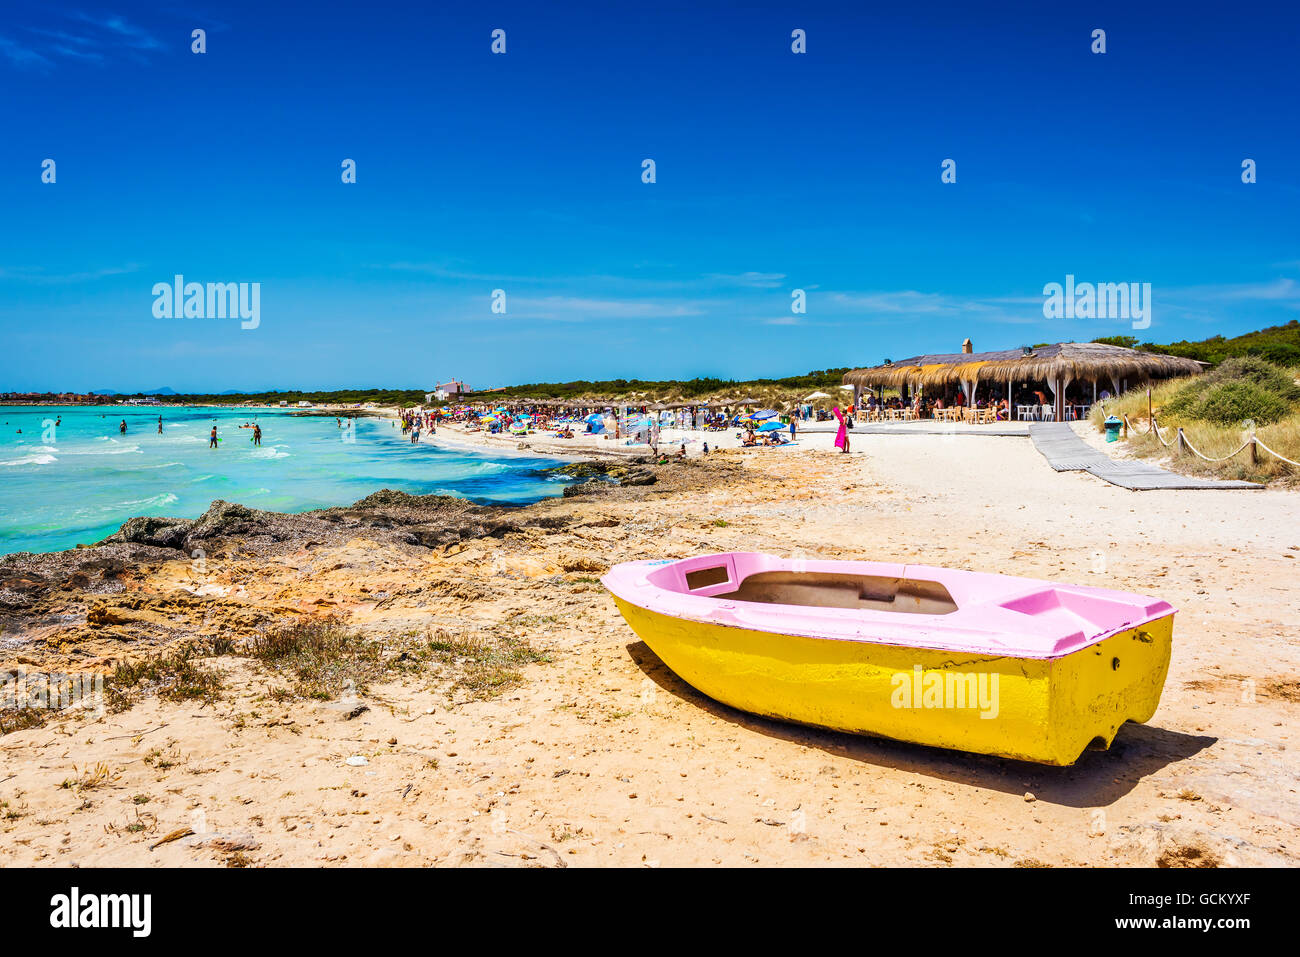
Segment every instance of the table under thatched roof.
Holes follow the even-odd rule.
[[[857,387],[934,385],[972,381],[1007,383],[1037,380],[1128,378],[1161,378],[1199,373],[1204,365],[1196,360],[1152,353],[1102,343],[1057,343],[1036,347],[1028,356],[1020,349],[987,352],[922,355],[879,366],[851,371],[843,375],[843,382]]]

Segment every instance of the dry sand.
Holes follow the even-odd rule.
[[[0,865],[355,865],[632,866],[825,864],[955,866],[1294,865],[1300,854],[1297,760],[1289,751],[1300,691],[1296,626],[1300,499],[1294,491],[1128,493],[1082,473],[1054,473],[1023,437],[858,435],[850,457],[812,448],[722,453],[747,468],[742,481],[536,506],[573,522],[440,549],[400,549],[364,540],[309,547],[274,563],[221,554],[210,559],[210,586],[252,604],[277,602],[344,615],[368,634],[510,620],[550,661],[525,667],[525,683],[490,701],[461,701],[421,674],[372,688],[356,702],[273,701],[265,692],[276,682],[245,659],[220,658],[229,686],[215,706],[147,701],[123,713],[66,720],[0,737]],[[1109,752],[1088,752],[1075,768],[1050,768],[802,728],[749,716],[712,702],[681,682],[630,632],[593,576],[617,561],[736,549],[830,557],[914,561],[1129,589],[1163,597],[1178,607],[1173,659],[1161,706],[1149,725],[1124,727]],[[108,778],[93,788],[61,787],[101,762]],[[183,562],[151,571],[150,589],[181,579]],[[197,833],[157,844],[186,827]]]

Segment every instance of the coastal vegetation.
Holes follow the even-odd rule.
[[[320,700],[332,700],[344,694],[365,693],[370,682],[382,676],[389,668],[380,644],[366,639],[354,630],[333,619],[313,619],[292,623],[257,636],[247,642],[244,652],[265,666],[293,679],[293,695]]]
[[[1256,356],[1249,355],[1229,358],[1204,375],[1156,384],[1148,396],[1146,390],[1134,390],[1100,404],[1092,411],[1092,422],[1101,430],[1106,416],[1126,417],[1132,426],[1127,433],[1128,447],[1138,457],[1172,458],[1171,464],[1181,471],[1260,482],[1281,479],[1289,483],[1300,480],[1300,471],[1262,450],[1252,459],[1249,448],[1239,451],[1248,440],[1252,429],[1259,440],[1285,458],[1300,462],[1300,389],[1295,368],[1286,368]],[[1204,456],[1222,461],[1208,462],[1190,451],[1179,450],[1176,436],[1180,427],[1186,440]],[[1148,402],[1156,429],[1148,416]]]
[[[1181,340],[1169,343],[1139,342],[1137,337],[1123,335],[1099,338],[1093,341],[1163,354],[1190,358],[1216,365],[1234,357],[1258,357],[1280,366],[1291,367],[1300,365],[1300,320],[1292,320],[1284,325],[1269,327],[1233,337],[1219,335],[1196,341]]]
[[[160,654],[119,662],[105,682],[105,696],[108,707],[114,711],[127,710],[144,697],[153,696],[170,701],[199,701],[210,704],[220,696],[223,677],[206,662],[226,647],[216,648],[196,642],[186,642]]]
[[[436,629],[410,632],[390,639],[376,640],[334,618],[311,618],[286,623],[240,641],[220,637],[204,641],[187,641],[162,651],[117,662],[104,681],[104,702],[111,713],[127,711],[145,699],[212,704],[226,696],[227,670],[218,663],[240,658],[257,664],[263,672],[285,679],[288,685],[273,689],[270,696],[279,701],[298,700],[334,701],[367,694],[374,682],[422,673],[454,703],[488,700],[525,683],[521,667],[551,660],[525,637],[527,630],[549,622],[541,618],[514,616],[497,625],[472,631]],[[0,735],[41,726],[63,714],[58,708],[0,709]]]

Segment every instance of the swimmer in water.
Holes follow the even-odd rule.
[[[257,446],[261,445],[262,432],[259,424],[255,424],[253,427],[253,444]]]
[[[124,419],[120,422],[119,431],[122,434],[126,434],[127,430],[127,425]]]
[[[210,437],[209,448],[218,448],[218,438],[217,427],[214,425],[211,430]]]

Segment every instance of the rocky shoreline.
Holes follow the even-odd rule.
[[[152,516],[133,517],[112,535],[95,544],[54,553],[16,553],[0,558],[0,663],[49,666],[68,670],[108,668],[124,657],[202,633],[222,630],[233,636],[248,635],[305,614],[299,598],[288,589],[275,601],[250,601],[246,584],[212,581],[214,571],[235,561],[240,579],[252,580],[287,557],[352,546],[359,542],[399,553],[443,552],[477,540],[554,532],[591,518],[587,500],[615,501],[730,480],[739,468],[736,463],[673,460],[661,465],[644,457],[572,462],[553,471],[580,480],[564,489],[564,498],[520,506],[482,505],[446,495],[414,495],[384,488],[350,505],[290,514],[260,510],[217,499],[198,519]]]

